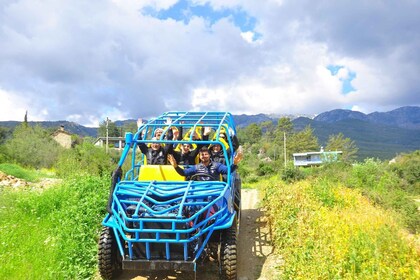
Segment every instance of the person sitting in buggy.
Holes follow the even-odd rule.
[[[146,157],[146,161],[148,165],[163,165],[168,164],[167,157],[169,153],[170,155],[173,151],[173,145],[163,145],[159,143],[153,142],[149,144],[141,143],[139,143],[139,147],[141,151]],[[173,138],[173,133],[172,129],[169,129],[167,134],[166,136],[169,141]],[[160,138],[154,137],[150,140],[160,140],[158,139]],[[138,139],[141,140],[141,134]]]
[[[174,149],[171,153],[174,157],[178,165],[195,165],[197,162],[197,156],[201,148],[207,146],[207,144],[203,144],[198,142],[194,146],[188,143],[178,144],[174,144]],[[199,138],[198,133],[193,132],[192,139],[195,140],[208,140],[208,136],[211,130],[209,128],[205,128],[203,134],[202,138]],[[177,131],[176,136],[174,132],[174,137],[179,136],[177,135],[182,135],[182,127],[180,127],[178,133]],[[186,134],[185,140],[188,140],[188,136]],[[178,137],[179,140],[182,140],[182,137]]]
[[[208,148],[204,146],[199,151],[200,163],[191,167],[184,169],[180,168],[177,163],[175,159],[172,155],[168,155],[168,159],[171,164],[175,169],[180,176],[188,176],[191,180],[208,181],[216,181],[220,180],[220,175],[228,173],[228,167],[224,164],[219,163],[211,160],[210,153]],[[234,162],[230,169],[233,171],[237,168],[236,164],[236,160],[234,158]]]

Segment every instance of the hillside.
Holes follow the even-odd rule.
[[[30,121],[27,123],[31,126],[39,125],[44,128],[54,130],[64,126],[64,129],[69,132],[83,137],[88,136],[93,137],[97,137],[97,128],[87,127],[73,122],[65,121],[44,121],[34,122]],[[0,121],[0,126],[14,129],[16,126],[21,124],[23,122],[15,121]]]
[[[358,156],[359,160],[369,157],[373,157],[381,159],[391,159],[397,154],[404,152],[408,152],[420,149],[420,107],[408,106],[399,108],[389,112],[365,114],[360,112],[355,111],[338,109],[322,113],[317,116],[313,119],[304,117],[291,118],[294,125],[295,130],[299,131],[310,125],[314,130],[314,134],[318,137],[320,145],[325,146],[330,135],[337,134],[341,132],[344,136],[354,140],[359,149]],[[234,117],[236,123],[238,127],[248,126],[251,123],[260,123],[264,121],[272,121],[275,125],[279,119],[260,114],[258,115],[243,115]]]
[[[318,137],[320,145],[325,146],[329,136],[333,134],[341,133],[355,141],[359,149],[359,159],[363,159],[367,157],[376,157],[382,159],[392,159],[397,153],[413,151],[420,148],[420,107],[410,106],[406,106],[387,112],[376,112],[369,114],[364,114],[360,112],[338,109],[322,113],[312,119],[307,117],[301,117],[286,115],[291,118],[296,130],[300,130],[309,124],[314,130],[314,134]],[[29,122],[30,125],[40,125],[45,128],[54,129],[64,125],[65,130],[83,137],[86,136],[97,137],[97,128],[86,127],[73,122],[63,121],[47,121],[45,122]],[[276,124],[280,115],[268,115],[264,114],[250,115],[233,115],[237,127],[242,128],[254,123],[259,124],[265,122],[270,121]],[[1,121],[0,126],[12,128],[21,123],[15,121]],[[136,123],[135,119],[114,121],[117,126],[123,126],[128,123]]]
[[[355,119],[372,123],[411,129],[420,129],[420,107],[412,106],[406,106],[387,112],[374,112],[369,114],[365,114],[357,111],[338,109],[322,113],[315,117],[314,120],[322,122],[333,123],[345,120]]]
[[[376,157],[382,159],[391,159],[397,154],[403,152],[407,152],[416,150],[420,148],[420,131],[401,128],[399,127],[373,123],[357,119],[344,119],[331,123],[318,121],[305,118],[293,119],[294,128],[298,131],[309,125],[314,129],[314,134],[318,137],[320,145],[325,146],[330,135],[342,132],[344,136],[354,140],[359,149],[358,158],[363,159],[369,157]]]

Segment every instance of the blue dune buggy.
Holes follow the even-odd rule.
[[[112,279],[123,270],[141,270],[145,271],[166,270],[191,271],[196,274],[198,266],[209,261],[217,262],[221,279],[237,279],[237,255],[236,242],[239,230],[240,210],[240,193],[241,183],[239,174],[231,168],[234,156],[235,125],[231,114],[224,112],[168,112],[141,125],[136,134],[126,133],[126,144],[117,168],[113,173],[111,188],[107,209],[108,213],[103,222],[103,228],[99,242],[98,255],[99,271],[103,279]],[[218,180],[199,180],[200,176],[188,178],[179,175],[171,165],[149,165],[137,146],[141,143],[159,143],[163,145],[176,145],[188,143],[194,147],[205,144],[209,146],[217,144],[221,144],[228,171],[227,176]],[[176,140],[165,138],[169,129],[175,128],[188,133]],[[212,135],[206,140],[196,138],[205,127],[212,128]],[[157,129],[164,131],[159,138],[153,138]],[[221,134],[227,135],[226,141],[222,141]],[[122,168],[129,170],[123,174]]]

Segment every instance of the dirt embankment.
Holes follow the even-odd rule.
[[[282,261],[280,257],[274,255],[271,241],[271,232],[263,211],[259,205],[259,196],[257,190],[243,189],[241,200],[242,206],[240,231],[238,243],[238,280],[266,280],[279,278],[275,273],[274,267],[281,265]],[[118,280],[168,280],[172,279],[183,280],[190,280],[194,279],[193,273],[160,272],[149,275],[146,273],[126,271]],[[199,266],[196,279],[201,280],[219,280],[218,269],[216,265],[210,264],[204,267]]]

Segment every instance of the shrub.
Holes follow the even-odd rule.
[[[351,172],[351,176],[349,179],[349,185],[353,187],[363,188],[374,189],[377,183],[380,179],[383,174],[384,169],[381,161],[370,158],[364,161],[364,163],[358,163],[353,165]]]
[[[414,195],[420,195],[420,149],[410,154],[404,154],[397,157],[396,163],[389,165],[389,169],[397,175],[401,179],[400,186],[403,189]]]
[[[110,175],[112,171],[115,167],[116,162],[114,160],[110,155],[106,154],[104,149],[95,146],[91,143],[85,141],[80,145],[76,145],[74,149],[67,150],[61,154],[56,165],[57,170],[57,174],[62,177],[70,177],[76,174],[82,173],[87,174],[101,176],[106,176]]]
[[[39,126],[33,127],[22,125],[15,128],[12,138],[7,140],[4,146],[7,157],[14,162],[24,166],[38,169],[41,168],[48,168],[52,167],[62,149],[57,142],[52,139],[46,130]]]
[[[275,168],[273,163],[265,162],[260,162],[256,171],[256,174],[259,176],[271,175],[271,174],[275,173]]]
[[[355,164],[348,178],[347,183],[350,187],[357,188],[361,190],[363,194],[377,204],[387,209],[391,209],[400,214],[400,218],[411,232],[420,232],[420,217],[415,202],[403,188],[401,188],[401,179],[398,175],[398,172],[393,172],[389,170],[388,164],[383,163],[378,160],[368,159],[363,163]]]
[[[292,165],[294,164],[288,164],[282,171],[281,175],[281,179],[286,182],[292,182],[304,179],[305,175],[304,174],[300,169]]]

